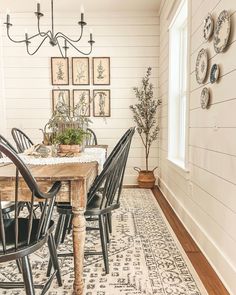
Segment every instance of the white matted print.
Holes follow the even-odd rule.
[[[68,58],[58,57],[52,57],[51,60],[51,75],[52,85],[69,85],[69,63]]]
[[[110,90],[104,89],[100,89],[98,90],[93,90],[93,113],[94,117],[110,117]]]
[[[108,57],[93,57],[93,84],[96,85],[110,85],[110,58]]]
[[[64,113],[68,113],[69,115],[70,105],[70,91],[67,89],[62,89],[64,90],[58,89],[53,89],[52,92],[52,107],[53,111],[58,110],[56,111],[61,111]]]
[[[72,60],[72,84],[75,85],[88,85],[90,84],[89,77],[89,58],[87,57],[82,57],[76,58],[78,57],[73,57]]]
[[[88,89],[81,89],[77,90],[73,90],[73,109],[78,111],[79,114],[83,116],[88,117],[90,116],[90,90]]]

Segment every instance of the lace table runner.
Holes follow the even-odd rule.
[[[102,148],[85,148],[84,152],[77,156],[71,157],[54,157],[40,158],[36,158],[33,156],[31,156],[23,154],[19,154],[20,157],[24,162],[25,163],[29,165],[50,165],[66,163],[84,163],[96,161],[99,165],[99,171],[101,171],[103,167],[103,165],[106,159],[106,149]],[[1,158],[0,159],[0,163],[10,163],[11,161],[9,158],[5,157]]]

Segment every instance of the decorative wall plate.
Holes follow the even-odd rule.
[[[210,96],[209,91],[207,87],[204,87],[202,90],[201,94],[201,98],[200,103],[201,101],[201,107],[202,109],[206,109],[207,108],[209,104]]]
[[[206,50],[202,48],[199,52],[197,57],[195,71],[196,75],[196,79],[199,84],[203,83],[206,77],[208,66],[208,57],[207,52]]]
[[[203,36],[206,41],[209,40],[209,39],[212,35],[214,27],[214,22],[212,17],[211,14],[208,14],[204,20]]]
[[[210,81],[212,84],[216,82],[218,80],[220,72],[219,66],[217,64],[213,64],[211,68],[210,75]]]
[[[228,12],[228,11],[225,10],[221,12],[217,20],[214,33],[214,48],[216,53],[220,53],[221,52],[226,48],[228,41],[230,33],[230,16]]]

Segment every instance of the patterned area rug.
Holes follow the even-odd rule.
[[[118,294],[127,295],[150,295],[154,294],[163,295],[205,295],[207,293],[196,273],[164,216],[151,191],[143,189],[124,189],[122,195],[122,204],[120,209],[113,214],[113,233],[109,248],[110,274],[105,275],[103,260],[101,256],[90,256],[85,259],[84,273],[85,285],[85,295],[114,295]],[[63,279],[63,287],[58,287],[55,279],[48,293],[49,295],[63,295],[72,294],[73,274],[73,259],[70,257],[64,257],[60,260]],[[31,256],[31,260],[34,282],[39,283],[45,280],[45,276],[48,258],[48,252],[46,246],[42,250]],[[19,275],[15,262],[0,265],[0,281],[21,281],[21,275]],[[89,250],[94,249],[100,249],[100,240],[97,232],[93,231],[87,235],[86,246]],[[71,237],[69,235],[64,244],[60,246],[59,251],[64,252],[69,252],[72,247]],[[0,289],[0,294],[25,294],[23,290],[6,290]],[[40,294],[39,289],[35,294]]]

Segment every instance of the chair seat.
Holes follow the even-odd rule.
[[[4,219],[5,233],[6,245],[6,249],[7,253],[11,252],[15,252],[15,219]],[[28,224],[29,220],[25,218],[19,218],[18,221],[18,247],[17,251],[19,251],[25,247],[29,247],[29,245],[27,245],[28,231]],[[37,233],[39,226],[40,219],[33,219],[31,237],[30,241],[30,245],[32,245],[38,242],[37,239]],[[50,222],[48,233],[52,233],[54,226],[54,222],[52,219]],[[2,243],[1,242],[1,237],[0,240],[0,261],[1,259],[1,255],[5,255],[3,251]],[[45,235],[44,236],[39,238],[40,241],[40,239],[44,239]]]

